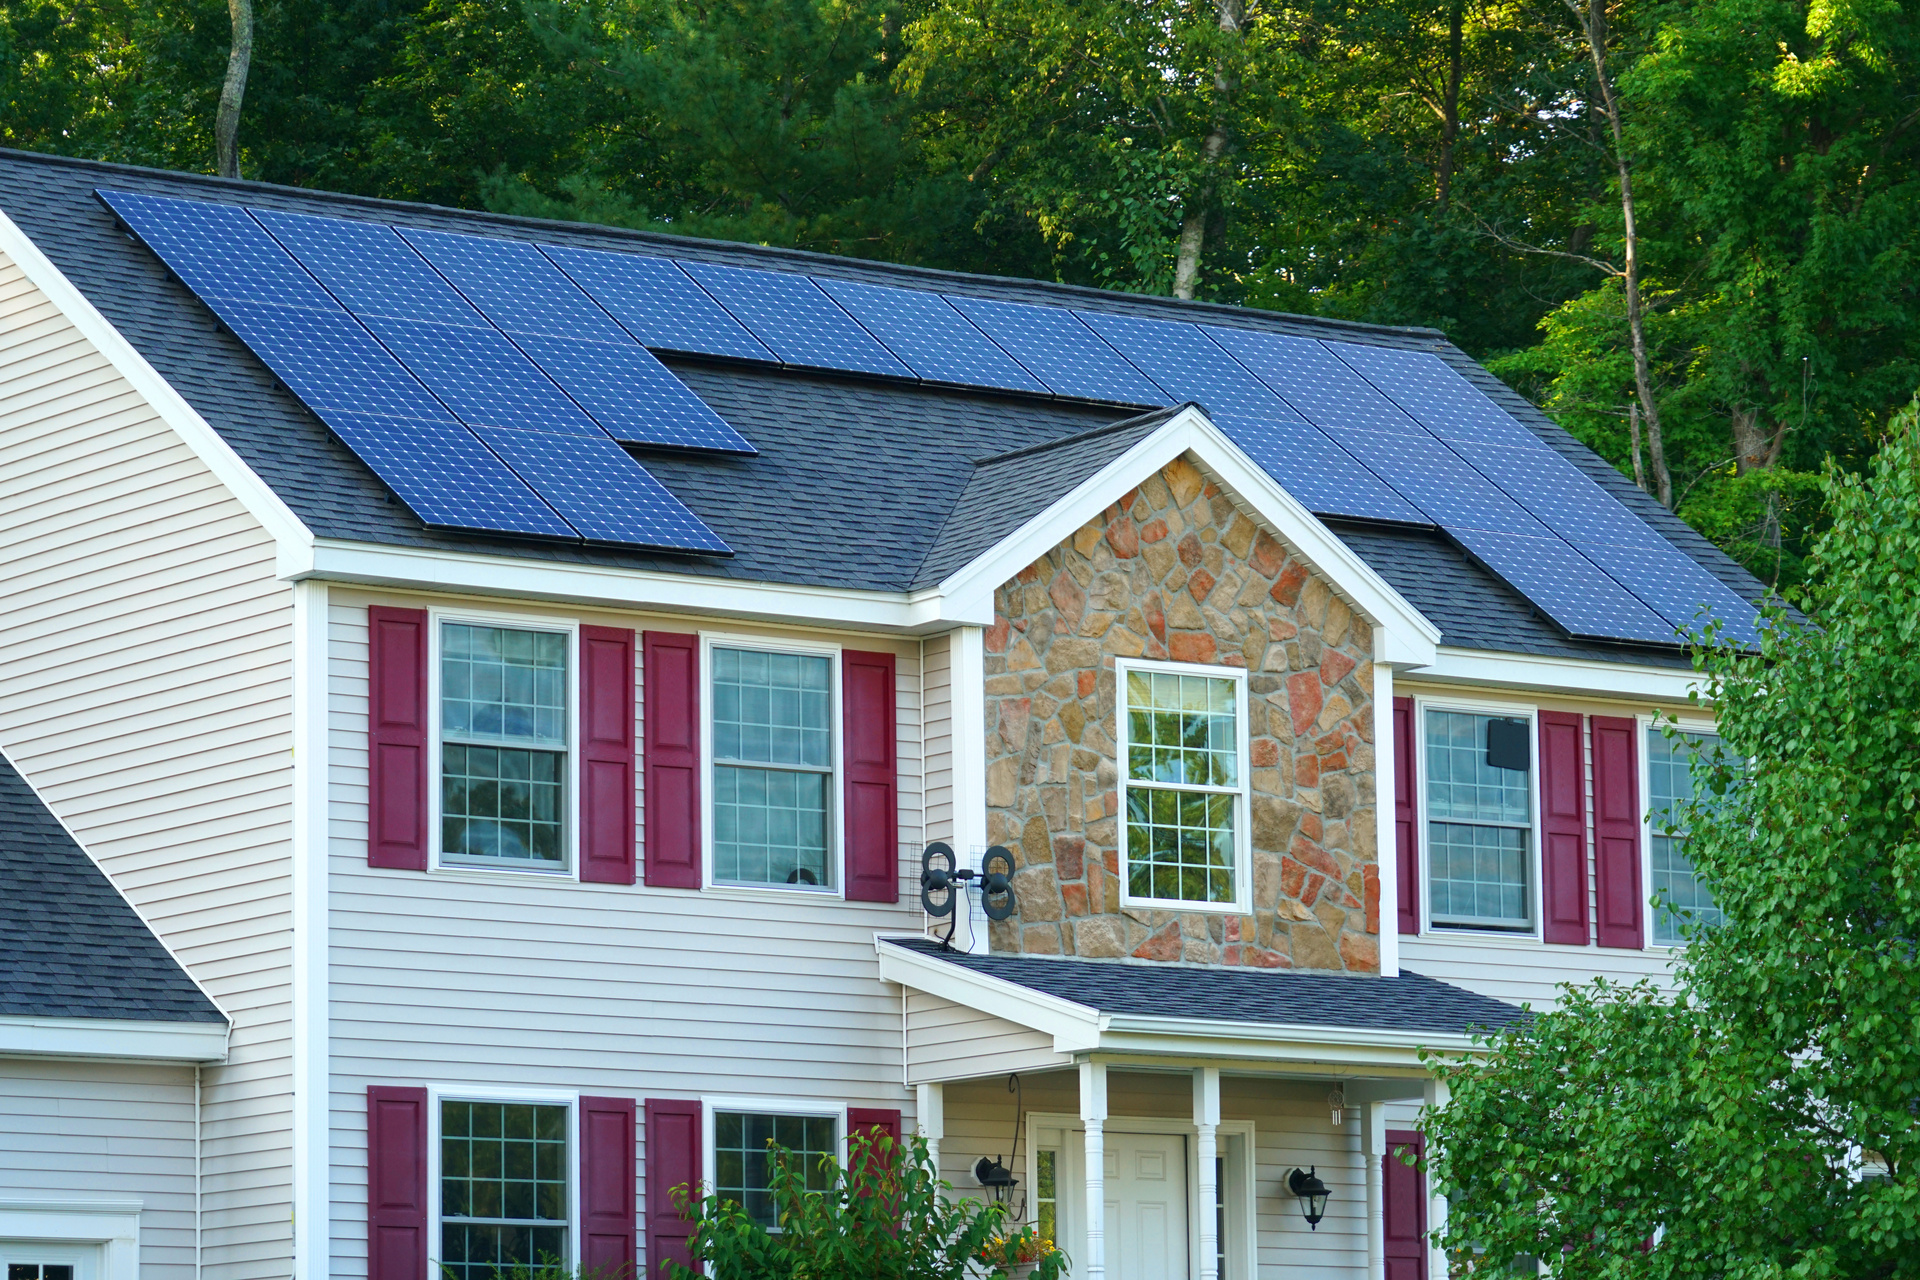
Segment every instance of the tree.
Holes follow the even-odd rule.
[[[1757,654],[1703,644],[1696,657],[1717,715],[1721,750],[1695,757],[1696,799],[1682,813],[1687,855],[1711,886],[1725,922],[1692,930],[1672,998],[1647,985],[1570,988],[1562,1005],[1492,1039],[1485,1062],[1443,1066],[1452,1102],[1427,1118],[1436,1185],[1450,1203],[1443,1244],[1463,1267],[1534,1257],[1555,1277],[1790,1277],[1889,1280],[1920,1275],[1920,901],[1920,585],[1920,398],[1896,416],[1865,478],[1830,467],[1823,482],[1833,524],[1814,547],[1802,621],[1775,611]]]
[[[254,17],[252,0],[228,0],[232,33],[229,57],[220,95],[215,129],[216,151],[216,171],[223,177],[236,178],[240,177],[238,134],[240,116],[253,49]]]

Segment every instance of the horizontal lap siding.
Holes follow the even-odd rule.
[[[923,992],[911,991],[908,995],[908,1055],[910,1079],[914,1082],[964,1078],[1057,1067],[1062,1056],[1055,1051],[1052,1036]]]
[[[953,779],[952,636],[942,635],[923,641],[923,678],[925,717],[925,748],[926,840],[952,840],[954,818]],[[918,889],[916,876],[913,887],[916,894]]]
[[[334,590],[330,610],[331,981],[333,1269],[342,1278],[365,1274],[365,1087],[370,1084],[446,1084],[481,1089],[544,1086],[618,1097],[769,1094],[912,1110],[901,1080],[900,991],[877,980],[873,933],[918,929],[917,869],[922,803],[919,645],[848,636],[849,648],[892,650],[897,658],[902,903],[894,907],[796,895],[738,895],[514,877],[371,870],[366,865],[367,604],[420,602]],[[695,630],[693,621],[597,614],[582,621],[621,627]]]
[[[256,1280],[290,1271],[289,987],[290,687],[291,591],[276,579],[270,538],[140,397],[10,263],[0,260],[0,719],[0,744],[235,1022],[230,1062],[204,1073],[204,1235],[206,1280]]]
[[[1556,1004],[1560,983],[1586,983],[1598,975],[1622,983],[1649,977],[1664,986],[1671,985],[1672,955],[1663,951],[1634,951],[1544,944],[1531,941],[1429,935],[1401,938],[1400,957],[1402,968],[1515,1004],[1527,1003],[1540,1010]]]

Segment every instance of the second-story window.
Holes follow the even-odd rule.
[[[445,622],[440,634],[441,788],[441,858],[448,864],[546,870],[562,870],[567,862],[568,636],[559,632]]]
[[[711,652],[712,876],[715,883],[826,889],[834,887],[833,810],[832,660],[824,654],[766,651],[715,645]]]
[[[1244,680],[1240,673],[1211,668],[1181,669],[1177,664],[1122,665],[1124,880],[1128,900],[1177,904],[1235,904],[1242,898],[1246,880],[1242,858],[1246,797]]]
[[[1690,921],[1695,927],[1720,924],[1723,916],[1714,901],[1710,886],[1700,877],[1685,852],[1687,840],[1684,817],[1677,810],[1696,795],[1696,779],[1712,762],[1719,742],[1717,735],[1701,732],[1684,732],[1676,743],[1657,725],[1648,728],[1647,739],[1649,808],[1651,812],[1649,845],[1650,893],[1657,904],[1651,938],[1657,945],[1677,945],[1684,941],[1683,931]]]
[[[1527,719],[1429,707],[1425,713],[1426,813],[1429,916],[1435,926],[1522,931],[1533,928],[1533,811],[1529,743],[1532,737]]]

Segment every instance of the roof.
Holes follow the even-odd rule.
[[[1404,970],[1394,977],[1197,966],[1180,964],[965,953],[946,949],[929,938],[889,938],[887,943],[926,958],[941,960],[970,973],[1007,982],[1106,1014],[1215,1020],[1225,1022],[1458,1035],[1508,1026],[1531,1016],[1516,1006]]]
[[[0,753],[0,957],[0,1016],[136,1020],[148,1022],[223,1023],[227,1020],[163,946],[98,867],[36,795],[5,756]]]
[[[1050,466],[1090,473],[1138,440],[1139,408],[678,356],[661,358],[690,389],[760,451],[753,459],[636,449],[646,468],[736,553],[728,558],[682,556],[630,548],[513,539],[427,528],[145,249],[126,235],[93,193],[97,186],[333,216],[369,217],[400,226],[483,234],[589,248],[647,250],[687,261],[801,269],[816,277],[937,289],[951,295],[1087,307],[1117,315],[1232,322],[1237,327],[1433,352],[1735,593],[1757,600],[1764,588],[1716,548],[1432,330],[1373,326],[1042,283],[966,275],[584,225],[512,218],[0,150],[0,207],[319,538],[633,568],[762,582],[901,592],[926,584],[1025,523],[1054,482],[1033,488],[1032,453],[1019,469],[999,464],[1025,451],[1046,450]],[[1488,615],[1451,610],[1443,643],[1534,652],[1557,643],[1571,655],[1644,661],[1661,646],[1572,643],[1515,592],[1436,533],[1348,539],[1384,578],[1413,598],[1405,585],[1439,561]]]

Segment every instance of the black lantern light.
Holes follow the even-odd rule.
[[[1289,1174],[1287,1180],[1288,1189],[1300,1199],[1303,1213],[1311,1229],[1315,1229],[1324,1216],[1329,1189],[1318,1177],[1314,1166],[1305,1171],[1295,1168]]]
[[[977,1183],[986,1190],[995,1202],[1006,1204],[1018,1183],[1008,1168],[996,1159],[981,1156],[974,1166],[972,1172]]]

